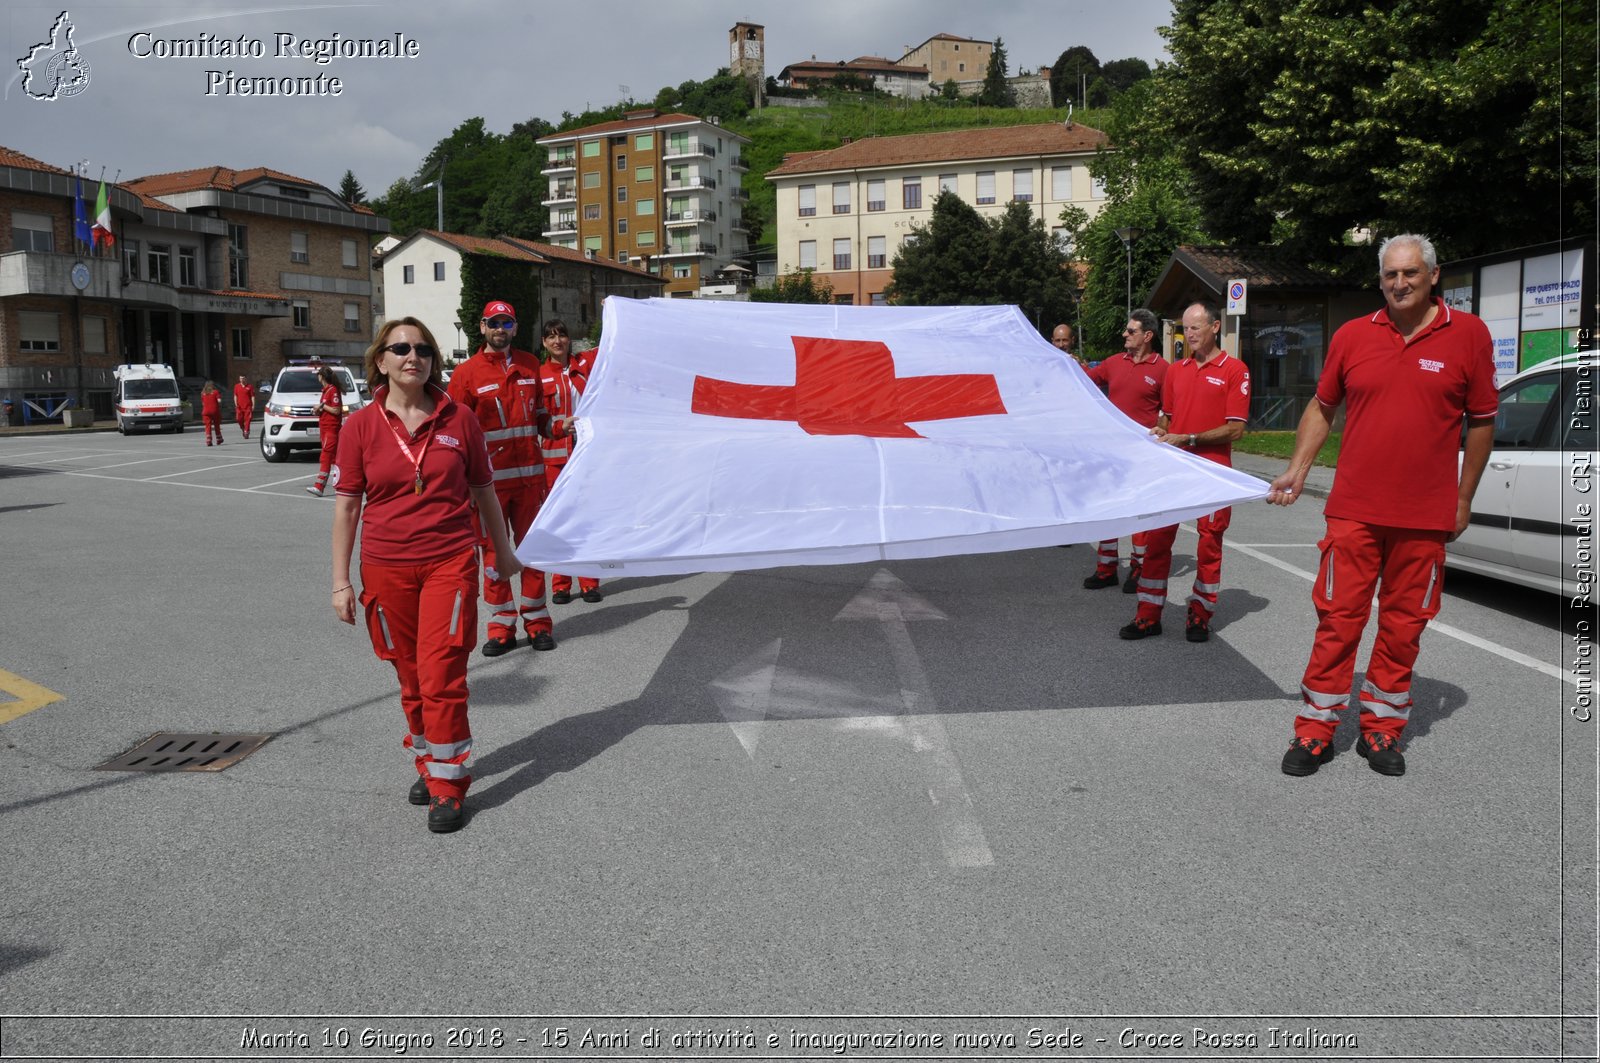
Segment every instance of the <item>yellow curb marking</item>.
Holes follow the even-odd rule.
[[[64,699],[64,695],[38,685],[0,668],[0,691],[11,695],[19,700],[11,701],[0,701],[0,724],[4,724],[45,706]]]

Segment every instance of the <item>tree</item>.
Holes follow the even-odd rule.
[[[952,192],[942,190],[933,202],[930,222],[925,226],[917,226],[895,254],[892,264],[893,278],[884,293],[887,301],[903,305],[987,305],[985,273],[991,245],[988,227],[975,209]]]
[[[943,100],[954,102],[960,99],[960,95],[958,83],[953,79],[947,79],[943,84],[940,91],[940,95]]]
[[[750,294],[750,301],[755,302],[823,304],[831,303],[833,295],[829,282],[816,278],[813,269],[797,269],[786,275],[777,278],[773,286],[754,289]]]
[[[1173,61],[1157,72],[1154,122],[1166,130],[1166,146],[1187,158],[1207,226],[1219,237],[1244,243],[1274,240],[1307,258],[1371,275],[1370,252],[1351,246],[1346,234],[1358,226],[1382,235],[1410,230],[1430,233],[1445,257],[1459,257],[1550,239],[1594,226],[1595,123],[1594,20],[1550,0],[1463,0],[1456,4],[1367,5],[1356,9],[1310,0],[1176,0],[1168,39]]]
[[[366,193],[351,170],[347,169],[342,177],[339,187],[339,195],[345,202],[353,205],[364,202],[366,198]]]
[[[1042,334],[1047,334],[1055,325],[1072,319],[1075,305],[1075,274],[1071,271],[1066,254],[1028,203],[1012,200],[1000,218],[991,223],[990,251],[985,276],[989,282],[990,302],[1017,305]]]
[[[504,300],[516,307],[539,308],[540,285],[535,267],[528,262],[488,253],[462,255],[461,278],[461,299],[458,305],[458,323],[463,332],[467,351],[475,350],[480,342],[479,324],[482,308],[491,300]],[[529,329],[539,315],[529,314]],[[437,337],[442,344],[448,341],[443,337]]]
[[[1081,106],[1085,105],[1082,96],[1087,85],[1100,76],[1101,64],[1089,47],[1078,45],[1064,50],[1051,67],[1050,86],[1053,107],[1062,107],[1071,102],[1076,102]]]
[[[1014,108],[1016,104],[1015,93],[1008,80],[1007,60],[1005,48],[1002,39],[997,38],[994,43],[990,58],[978,99],[978,103],[983,106]]]

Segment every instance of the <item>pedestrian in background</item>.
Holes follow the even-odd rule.
[[[253,415],[254,393],[245,376],[241,375],[233,389],[235,417],[244,439],[249,439]]]
[[[314,410],[318,415],[318,428],[321,445],[319,471],[314,484],[306,488],[307,493],[319,497],[323,495],[337,451],[339,434],[344,412],[343,398],[338,385],[338,379],[331,367],[323,366],[316,371],[318,378],[324,386]]]
[[[1404,233],[1383,241],[1378,255],[1384,309],[1344,324],[1333,336],[1314,398],[1302,415],[1287,472],[1273,481],[1266,501],[1287,507],[1299,499],[1314,458],[1329,436],[1339,403],[1347,404],[1337,475],[1324,507],[1327,530],[1312,600],[1319,620],[1301,686],[1302,701],[1280,769],[1290,776],[1308,776],[1332,757],[1338,710],[1348,704],[1357,653],[1376,589],[1379,625],[1360,691],[1358,752],[1375,772],[1398,777],[1406,768],[1399,742],[1409,718],[1413,672],[1423,630],[1440,609],[1446,544],[1468,528],[1473,497],[1491,452],[1498,401],[1491,334],[1481,318],[1449,307],[1433,293],[1440,277],[1435,248],[1425,236]]]
[[[213,446],[213,435],[218,446],[223,442],[221,427],[221,392],[209,378],[204,384],[201,391],[202,420],[206,446]]]
[[[384,323],[366,355],[366,372],[374,401],[353,415],[342,434],[332,481],[336,494],[332,541],[333,611],[342,622],[354,624],[359,599],[375,654],[394,665],[409,730],[402,743],[412,754],[418,777],[407,794],[411,804],[429,804],[428,829],[439,834],[459,829],[464,823],[463,801],[471,782],[467,666],[477,633],[477,528],[472,509],[474,503],[508,578],[521,570],[506,533],[483,434],[471,412],[453,401],[440,385],[441,369],[437,344],[422,321],[408,317]],[[349,569],[359,526],[363,588],[357,596]]]

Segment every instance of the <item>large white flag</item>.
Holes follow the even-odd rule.
[[[1112,407],[1077,365],[1044,340],[1015,307],[914,308],[792,305],[611,297],[605,301],[603,340],[582,402],[577,445],[549,499],[517,550],[524,564],[574,575],[650,575],[941,556],[1094,541],[1176,522],[1266,495],[1265,482],[1161,443]]]

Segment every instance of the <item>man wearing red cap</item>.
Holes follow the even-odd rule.
[[[539,437],[551,435],[551,420],[543,404],[539,363],[531,353],[511,348],[517,329],[516,313],[510,304],[496,299],[485,305],[479,327],[486,343],[453,373],[448,390],[451,398],[473,412],[485,434],[494,473],[494,487],[514,545],[532,524],[547,492]],[[545,597],[544,573],[527,567],[521,573],[520,599],[513,603],[511,583],[498,577],[497,558],[488,534],[483,535],[484,599],[490,613],[483,655],[495,658],[516,646],[518,614],[535,650],[552,650],[556,647]]]

